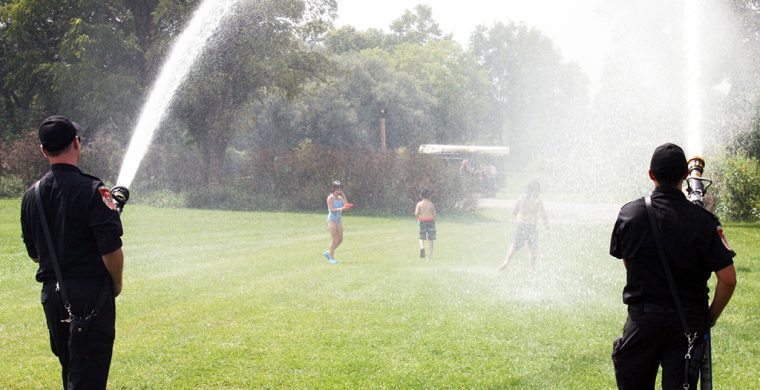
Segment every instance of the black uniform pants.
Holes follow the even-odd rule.
[[[684,381],[684,358],[688,344],[677,313],[659,309],[655,306],[629,306],[628,315],[623,331],[623,335],[614,341],[612,355],[618,389],[654,389],[658,368],[662,365],[662,389],[681,389]],[[707,315],[701,311],[687,311],[686,315],[691,329],[702,329]],[[696,383],[690,383],[691,388],[696,388]]]
[[[79,389],[105,389],[109,371],[115,334],[115,305],[110,280],[75,279],[64,281],[74,315],[81,316],[91,312],[97,303],[100,292],[105,283],[107,294],[105,301],[99,309],[97,315],[88,322],[87,330],[84,335],[71,334],[69,323],[61,322],[69,317],[61,301],[55,282],[42,284],[41,300],[48,327],[52,352],[57,356],[62,368],[62,380],[63,388],[68,390]]]

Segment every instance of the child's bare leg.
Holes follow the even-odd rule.
[[[508,250],[506,257],[504,261],[499,268],[500,272],[501,271],[505,270],[509,262],[515,253],[514,244],[512,244]]]
[[[432,258],[433,256],[434,244],[434,240],[429,240],[429,257]]]
[[[536,269],[537,260],[539,256],[539,251],[537,246],[532,246],[530,247],[531,255],[531,264],[532,270]]]
[[[338,224],[334,222],[329,222],[329,228],[331,236],[331,242],[328,250],[330,259],[333,259],[336,248],[342,243],[343,238],[343,234],[342,227],[338,225]]]

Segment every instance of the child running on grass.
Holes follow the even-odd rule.
[[[436,213],[434,204],[430,199],[430,192],[426,189],[421,191],[420,197],[423,199],[417,203],[415,210],[415,215],[419,224],[419,231],[420,258],[425,258],[426,256],[424,242],[429,240],[429,258],[433,257],[434,240],[436,239],[436,230],[435,223]]]
[[[504,261],[499,268],[500,272],[504,270],[515,253],[527,243],[531,253],[531,265],[535,270],[535,264],[539,253],[538,248],[537,235],[537,223],[540,216],[543,220],[544,226],[548,228],[548,219],[542,203],[538,198],[540,193],[540,185],[536,180],[528,184],[527,193],[519,198],[515,207],[514,212],[517,224],[513,242],[508,250],[506,257]]]

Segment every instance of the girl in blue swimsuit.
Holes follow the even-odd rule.
[[[342,184],[338,181],[334,181],[331,186],[331,192],[326,201],[328,210],[327,223],[331,238],[329,249],[322,254],[331,264],[337,264],[338,262],[334,257],[335,250],[343,242],[343,228],[341,218],[342,211],[347,208],[344,206],[349,202],[342,190]]]

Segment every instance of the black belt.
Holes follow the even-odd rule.
[[[108,277],[108,273],[97,277],[81,277],[69,278],[65,279],[66,282],[77,283],[91,283],[94,285],[102,285],[104,277]],[[43,286],[54,285],[59,282],[55,279],[49,280],[51,279],[46,279],[41,282]]]
[[[644,304],[633,304],[629,305],[629,309],[642,313],[677,313],[675,307],[656,304],[642,303]],[[684,311],[688,312],[689,310],[688,308],[684,308]]]

